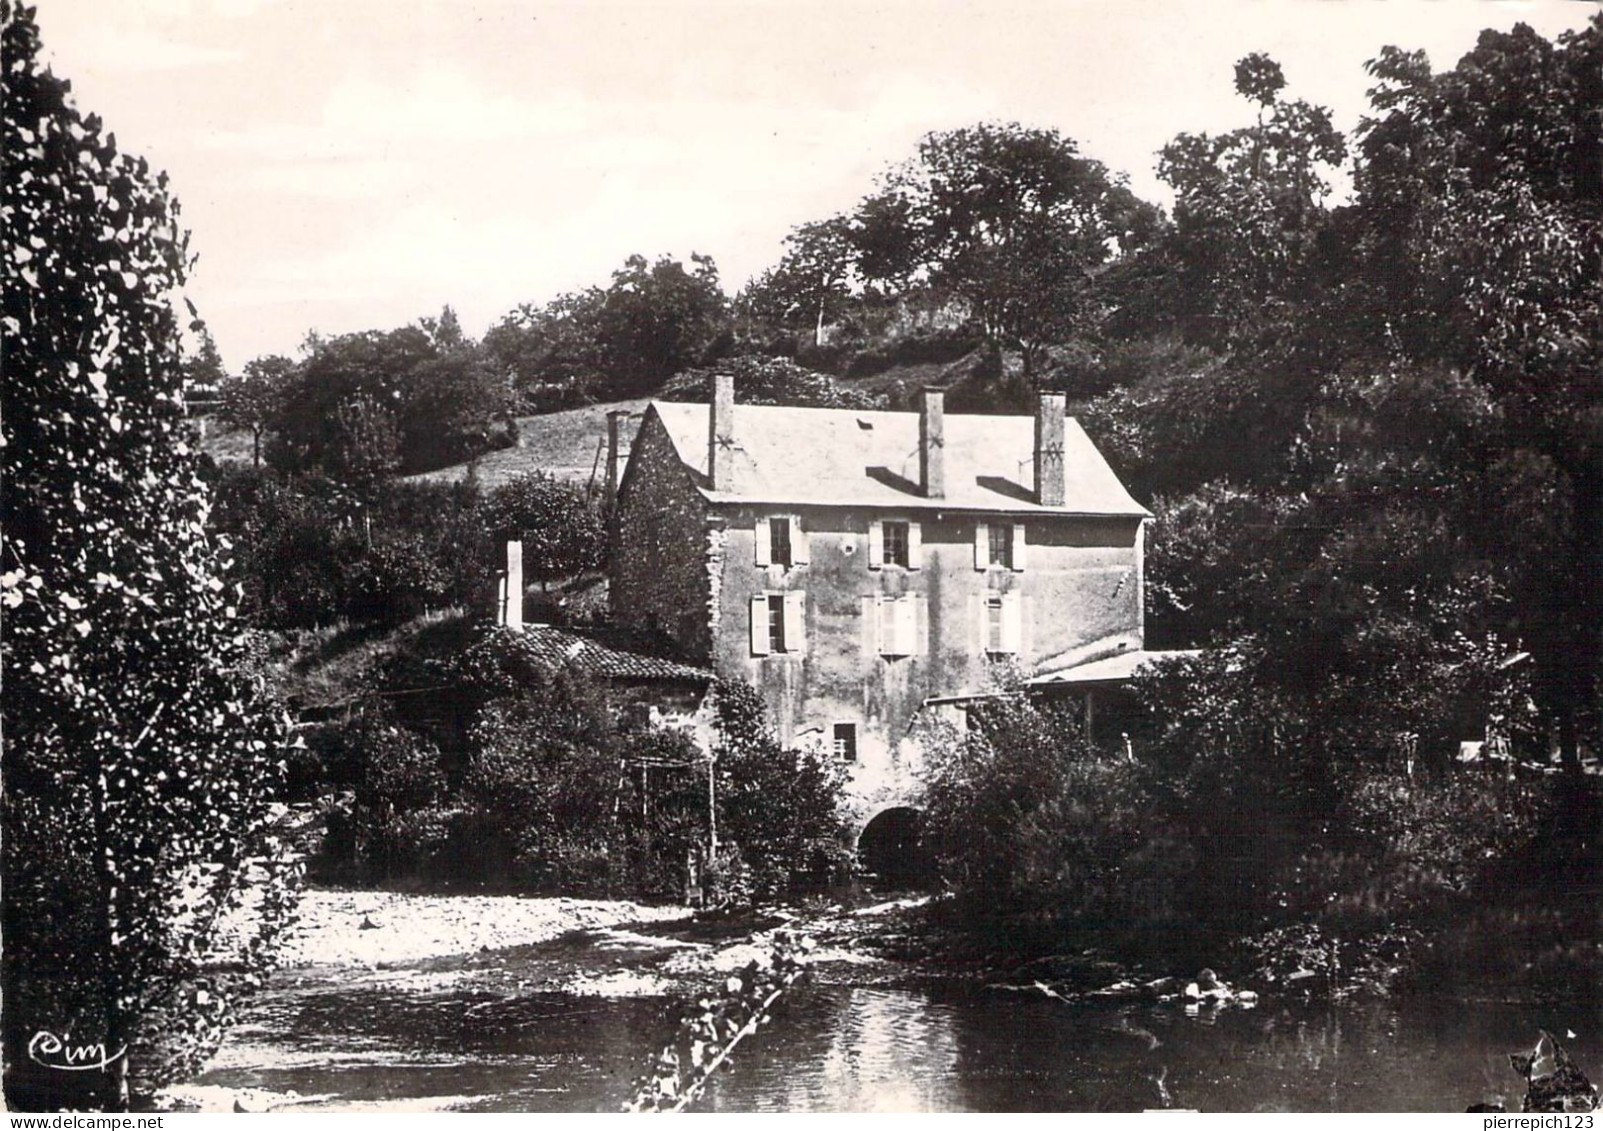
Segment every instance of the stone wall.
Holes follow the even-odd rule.
[[[717,565],[712,542],[719,534],[709,517],[705,503],[677,455],[659,419],[649,410],[640,430],[620,491],[609,564],[609,605],[614,622],[623,626],[665,632],[677,641],[690,661],[711,663],[714,627],[713,583]]]

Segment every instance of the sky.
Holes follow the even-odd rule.
[[[990,120],[1056,128],[1158,203],[1169,200],[1154,172],[1157,151],[1177,133],[1222,131],[1249,123],[1252,109],[1233,93],[1233,62],[1251,51],[1266,51],[1285,68],[1289,95],[1330,107],[1340,128],[1351,130],[1365,110],[1366,62],[1385,44],[1425,49],[1437,70],[1453,66],[1483,28],[1528,23],[1548,37],[1585,24],[1598,5],[1578,0],[1108,0],[844,3],[839,0],[542,3],[517,0],[40,0],[38,18],[48,61],[73,84],[80,109],[101,114],[122,147],[170,173],[199,259],[188,287],[231,371],[268,352],[294,356],[309,330],[330,334],[401,326],[450,305],[475,337],[515,307],[607,280],[629,254],[713,255],[729,292],[777,260],[788,230],[852,207],[887,167],[911,156],[922,134]]]

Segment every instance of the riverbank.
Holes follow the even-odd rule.
[[[1346,1075],[1368,1079],[1395,1056],[1411,1057],[1438,1077],[1431,1093],[1366,1091],[1359,1103],[1461,1105],[1493,1095],[1514,1103],[1506,1053],[1545,1029],[1582,1034],[1575,1051],[1588,1066],[1599,1059],[1591,1012],[1582,1002],[1545,1010],[1425,999],[1314,1000],[1285,986],[1254,1001],[1211,994],[1194,966],[1154,961],[1179,939],[1138,961],[1112,939],[1048,931],[960,929],[948,901],[923,897],[705,913],[624,902],[319,890],[307,893],[300,932],[284,967],[245,1012],[203,1077],[166,1094],[168,1108],[209,1111],[614,1110],[675,1028],[673,1001],[705,995],[751,961],[765,961],[782,934],[809,938],[810,984],[778,1004],[773,1030],[765,1031],[705,1101],[706,1110],[993,1109],[1028,1101],[1054,1111],[1126,1105],[1244,1109],[1273,1094],[1304,1111],[1327,1101],[1319,1067],[1355,1047],[1367,1049]],[[1222,1047],[1282,1064],[1263,1080],[1216,1076]],[[1092,1076],[1054,1055],[1038,1063],[1026,1050],[1095,1045]],[[1239,991],[1252,985],[1246,967],[1217,963],[1218,980]],[[1462,1034],[1446,1057],[1435,1046],[1445,1015]],[[1201,946],[1187,956],[1210,962],[1215,952]],[[944,1092],[930,1080],[959,1081]]]
[[[380,891],[310,889],[302,895],[298,925],[283,955],[282,965],[289,968],[311,966],[348,966],[372,969],[537,944],[573,931],[602,929],[627,924],[665,923],[691,918],[693,908],[618,901],[508,896],[430,896]]]
[[[855,909],[821,902],[805,912],[793,908],[701,913],[688,907],[616,901],[506,896],[438,896],[366,890],[310,889],[303,894],[296,929],[268,986],[251,1004],[200,1080],[167,1089],[158,1099],[164,1109],[202,1112],[448,1110],[473,1104],[474,1097],[442,1092],[401,1101],[299,1086],[335,1069],[346,1074],[387,1071],[398,1063],[446,1069],[385,1050],[354,1019],[365,1009],[430,1011],[456,1001],[475,1017],[488,1019],[552,1002],[658,1002],[701,992],[752,962],[766,962],[781,932],[814,939],[808,962],[820,982],[841,985],[891,984],[916,973],[914,968],[876,954],[879,939],[901,940],[925,899],[891,900]],[[351,1017],[350,1046],[285,1039],[315,1015],[337,1028]]]

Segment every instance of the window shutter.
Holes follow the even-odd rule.
[[[895,613],[897,636],[897,652],[901,655],[911,655],[916,652],[917,630],[917,605],[912,595],[906,595],[895,601]]]
[[[1006,653],[1017,654],[1020,650],[1022,632],[1019,594],[1010,592],[1003,596],[1001,629],[1002,641],[1002,651]]]
[[[784,613],[785,639],[787,651],[798,653],[806,653],[805,628],[805,593],[800,591],[785,593],[784,600]]]
[[[907,567],[911,570],[921,569],[922,564],[921,525],[916,522],[908,522],[907,527],[908,550]]]
[[[975,525],[974,542],[974,568],[978,571],[985,571],[989,565],[989,531],[988,524],[980,522]]]
[[[755,524],[755,564],[759,567],[767,567],[771,562],[771,542],[772,538],[770,523],[768,517],[758,517]]]
[[[868,564],[870,569],[879,569],[883,567],[884,552],[883,523],[878,520],[872,520],[869,526],[869,559]]]
[[[1011,551],[1013,571],[1021,571],[1025,569],[1027,540],[1025,524],[1017,523],[1012,526]]]
[[[750,638],[752,654],[756,656],[769,655],[770,645],[767,596],[760,594],[750,599]]]
[[[791,529],[791,553],[793,565],[806,565],[809,560],[809,544],[807,535],[803,527],[799,516],[794,515],[790,517]]]

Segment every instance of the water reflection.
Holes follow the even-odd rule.
[[[897,1111],[1129,1111],[1168,1106],[1229,1111],[1457,1111],[1489,1095],[1519,1096],[1505,1053],[1530,1044],[1537,1026],[1580,1034],[1567,1045],[1584,1068],[1603,1068],[1602,1018],[1595,1003],[1563,1011],[1443,1002],[1380,1003],[1337,1009],[1285,1006],[1188,1014],[1181,1006],[1092,1007],[993,991],[814,986],[798,988],[774,1011],[774,1023],[741,1049],[698,1106],[702,1110]],[[260,1011],[203,1082],[311,1094],[334,1093],[349,1100],[455,1097],[454,1104],[480,1110],[615,1110],[669,1029],[663,1000],[577,998],[551,992],[502,998],[443,988],[425,994],[387,986],[285,994]]]

